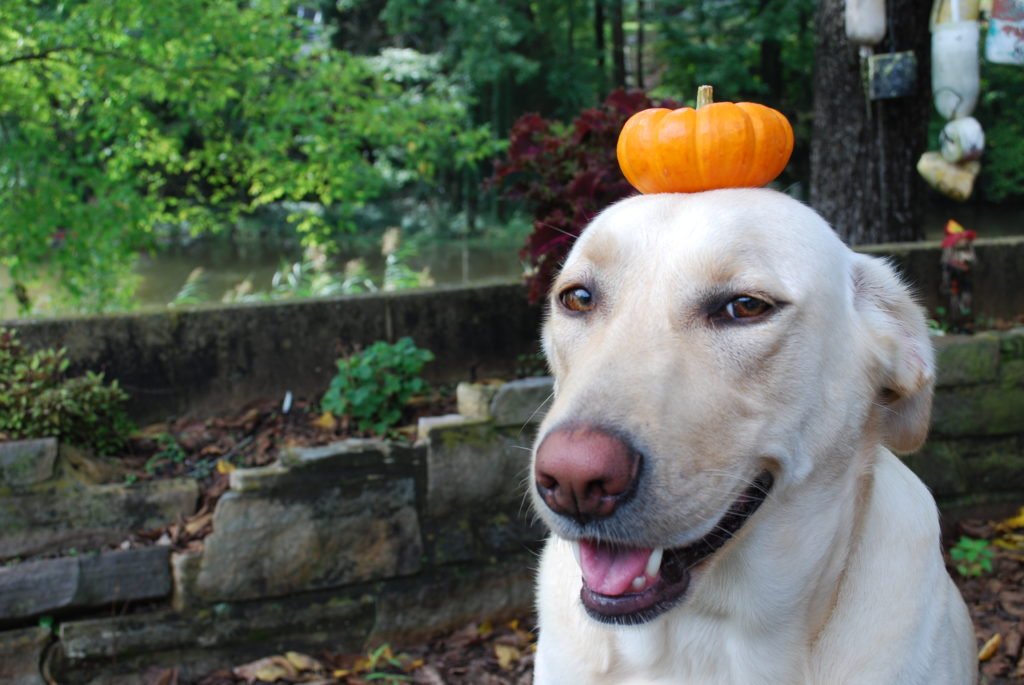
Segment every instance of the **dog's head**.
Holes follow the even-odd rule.
[[[771,492],[849,477],[847,466],[858,452],[883,444],[899,451],[915,449],[925,437],[930,407],[934,363],[923,316],[888,264],[849,251],[820,217],[801,203],[770,190],[722,190],[689,195],[640,195],[613,206],[594,220],[574,247],[552,289],[543,341],[556,382],[556,396],[538,435],[533,464],[535,506],[556,535],[575,541],[583,574],[582,603],[596,619],[627,623],[648,620],[677,603],[686,594],[692,569],[719,552],[746,524]]]

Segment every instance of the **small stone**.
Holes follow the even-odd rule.
[[[202,553],[193,551],[188,551],[171,554],[171,569],[173,590],[171,604],[173,609],[178,612],[186,611],[194,608],[200,604],[196,591],[196,585],[201,563]]]
[[[49,480],[53,475],[58,449],[56,438],[43,438],[39,439],[0,442],[0,486],[5,485],[12,488],[20,488]]]
[[[91,556],[68,557],[23,563],[0,569],[0,622],[24,620],[47,614],[59,615],[78,610],[103,607],[114,603],[161,598],[170,593],[170,573],[167,549],[150,547],[124,552],[114,552]]]
[[[228,492],[218,501],[213,520],[213,533],[206,538],[195,589],[203,601],[214,602],[277,596],[411,574],[420,570],[422,548],[412,480],[371,481],[349,477],[284,480],[270,491]]]
[[[490,408],[494,397],[501,386],[500,382],[491,382],[474,383],[462,382],[457,385],[456,394],[458,413],[466,418],[484,420],[491,418]]]
[[[52,639],[50,631],[42,626],[9,632],[0,632],[0,683],[7,685],[47,685],[40,671],[40,664],[43,652]]]
[[[536,377],[513,381],[503,385],[496,394],[491,406],[491,413],[497,425],[522,427],[529,424],[541,422],[553,397],[554,381],[552,377]]]
[[[288,469],[281,465],[275,463],[263,467],[239,468],[232,471],[229,475],[230,491],[244,492],[257,490],[268,481],[274,481],[277,477],[288,473]]]
[[[479,423],[479,420],[471,419],[460,414],[445,414],[447,415],[424,417],[419,418],[417,426],[417,437],[418,441],[424,441],[428,440],[431,432],[435,430],[453,426],[461,426]]]
[[[198,497],[198,486],[193,479],[172,479],[142,482],[131,486],[122,484],[84,485],[76,481],[62,480],[37,486],[31,491],[13,493],[0,499],[0,559],[66,552],[72,548],[84,550],[116,544],[135,531],[157,528],[194,513]]]
[[[517,505],[523,501],[523,486],[529,467],[533,434],[532,425],[529,429],[513,428],[498,429],[492,422],[464,422],[460,424],[434,427],[429,433],[427,456],[427,510],[430,517],[442,517],[478,508],[485,502],[489,511],[508,505]]]

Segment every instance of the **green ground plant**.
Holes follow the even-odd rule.
[[[987,540],[962,536],[950,550],[950,557],[955,562],[957,571],[961,576],[970,577],[975,577],[992,571],[993,550]]]
[[[101,455],[111,455],[123,447],[125,438],[133,427],[123,407],[129,396],[116,382],[106,383],[102,374],[89,371],[80,376],[67,377],[68,362],[65,349],[44,349],[31,352],[24,347],[14,330],[0,328],[0,439],[18,439],[52,437],[89,449]]]
[[[392,344],[380,341],[362,351],[336,361],[338,370],[321,402],[321,409],[338,417],[347,416],[360,431],[386,435],[401,421],[404,408],[413,396],[425,392],[429,386],[420,375],[425,364],[434,359],[433,352],[416,347],[412,339],[405,337]]]

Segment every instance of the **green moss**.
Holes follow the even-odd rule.
[[[967,490],[967,483],[961,449],[954,443],[947,441],[929,441],[921,450],[904,458],[905,462],[936,496],[947,496],[961,494]]]
[[[1011,388],[1015,386],[1024,386],[1024,359],[1013,359],[1002,363],[1000,371],[1000,383],[1003,388]]]
[[[954,390],[942,389],[936,392],[933,408],[932,425],[933,434],[953,437],[1006,435],[1024,432],[1024,387],[975,386],[958,388]]]
[[[1003,335],[1000,340],[1000,352],[1004,363],[1008,361],[1019,360],[1024,360],[1024,333],[1015,332]]]
[[[1024,452],[1017,443],[1002,449],[995,449],[981,456],[966,460],[965,464],[972,490],[993,492],[1024,489]]]
[[[943,387],[980,384],[993,381],[996,377],[999,363],[1000,341],[995,335],[983,334],[967,338],[950,338],[948,342],[940,345],[937,350],[938,386]]]
[[[491,449],[495,447],[499,435],[496,427],[492,421],[467,423],[462,425],[440,427],[431,432],[440,440],[441,446],[447,449],[470,447]]]

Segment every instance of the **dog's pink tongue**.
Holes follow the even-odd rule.
[[[608,596],[620,596],[630,589],[635,578],[644,575],[645,568],[653,550],[648,548],[614,547],[584,540],[579,542],[580,548],[580,563],[585,584],[594,592]]]

